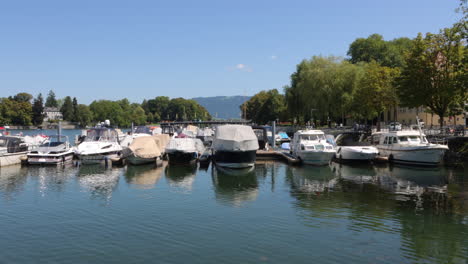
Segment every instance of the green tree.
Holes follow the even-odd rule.
[[[33,96],[31,94],[27,93],[20,93],[16,94],[13,98],[13,100],[14,100],[18,102],[23,102],[30,103],[33,98]]]
[[[93,119],[92,117],[92,113],[89,108],[89,107],[83,104],[79,104],[77,107],[78,112],[77,110],[78,115],[76,116],[77,120],[75,121],[79,123],[81,127],[85,127],[90,124],[90,123]]]
[[[73,112],[73,116],[71,120],[71,121],[76,122],[78,122],[78,116],[80,115],[79,111],[80,109],[78,107],[78,103],[76,97],[73,97],[72,104]]]
[[[398,81],[398,91],[400,100],[404,106],[413,107],[425,106],[440,117],[440,126],[443,126],[443,120],[449,112],[453,111],[467,101],[468,91],[467,85],[468,79],[467,72],[467,56],[468,52],[462,32],[459,27],[442,29],[439,34],[435,34],[427,33],[424,39],[421,33],[414,41],[414,45],[407,57],[407,62]]]
[[[297,67],[296,71],[291,76],[291,85],[284,88],[288,112],[291,118],[295,121],[300,123],[310,121],[314,116],[314,120],[321,120],[322,125],[331,120],[340,121],[344,119],[344,114],[350,111],[353,92],[356,88],[358,79],[362,73],[361,66],[352,64],[339,58],[333,57],[327,57],[315,56],[308,60],[303,60]]]
[[[365,65],[364,68],[365,72],[362,78],[359,79],[358,88],[354,91],[353,110],[356,116],[365,119],[372,119],[377,117],[378,121],[378,129],[380,129],[380,118],[382,113],[396,106],[398,102],[397,99],[396,88],[394,84],[399,74],[399,69],[382,66],[376,62],[372,62]]]
[[[252,97],[246,102],[240,106],[240,110],[245,111],[246,115],[242,118],[250,119],[256,123],[261,124],[265,124],[271,121],[277,120],[285,117],[286,110],[286,106],[285,99],[284,95],[280,94],[277,89],[273,89],[268,91],[262,91],[256,94]]]
[[[51,90],[50,90],[46,99],[45,106],[46,107],[58,107],[58,103],[54,92]]]
[[[100,100],[98,101],[93,101],[89,107],[92,113],[93,121],[97,122],[101,122],[108,119],[111,123],[111,125],[123,126],[125,125],[124,114],[121,106],[118,102],[107,100]]]
[[[366,38],[359,38],[352,42],[347,53],[352,63],[377,61],[377,62],[384,66],[391,67],[402,67],[405,63],[404,54],[412,47],[412,40],[408,38],[399,38],[389,41],[385,41],[381,35],[377,34],[373,34]]]
[[[34,99],[34,102],[32,106],[32,123],[37,126],[38,125],[42,124],[44,119],[44,111],[43,98],[41,93],[40,92],[36,99]]]
[[[0,101],[0,108],[2,120],[3,124],[18,125],[32,125],[32,107],[31,102],[20,99],[18,101],[11,98],[2,98]]]
[[[66,96],[64,100],[64,102],[60,110],[63,116],[63,119],[67,121],[72,121],[74,118],[73,105],[72,100],[70,96]]]

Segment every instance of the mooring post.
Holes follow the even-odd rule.
[[[274,150],[275,147],[275,143],[276,127],[276,121],[272,121],[272,140],[271,145]]]

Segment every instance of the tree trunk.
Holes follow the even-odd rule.
[[[444,118],[445,113],[444,112],[441,112],[437,113],[439,116],[439,124],[441,130],[443,128]]]
[[[381,128],[381,113],[378,114],[377,123],[377,132],[380,132]]]

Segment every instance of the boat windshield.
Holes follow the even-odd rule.
[[[65,143],[67,141],[68,141],[66,136],[60,136],[60,137],[53,135],[55,136],[48,136],[49,140],[45,142],[46,143],[40,145],[40,147],[55,147]]]
[[[324,135],[320,134],[316,135],[301,135],[300,138],[302,140],[311,140],[309,141],[315,140],[313,141],[320,140],[325,140],[325,139]]]
[[[398,137],[400,142],[402,143],[427,143],[427,140],[425,136],[422,137],[422,142],[420,136],[413,135],[411,136],[400,136]]]
[[[151,134],[151,131],[149,127],[143,126],[139,126],[135,128],[134,133],[149,134]]]
[[[107,129],[92,129],[87,131],[87,137],[86,135],[85,141],[117,141],[117,133],[115,130]]]

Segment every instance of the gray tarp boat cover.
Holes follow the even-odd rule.
[[[251,126],[237,125],[222,125],[217,127],[215,135],[213,142],[212,147],[215,151],[250,151],[257,150],[259,147],[257,138]]]
[[[158,146],[161,152],[165,153],[165,149],[167,145],[171,138],[170,137],[168,134],[155,134],[157,135],[153,135],[152,137]]]
[[[191,152],[203,153],[205,148],[204,147],[203,143],[200,139],[194,138],[172,138],[169,142],[166,147],[166,153],[169,153],[178,151],[190,153]]]
[[[136,157],[148,159],[153,158],[155,158],[161,155],[161,150],[156,142],[153,137],[149,136],[144,136],[140,137],[135,137],[129,147],[129,149],[133,152]]]

